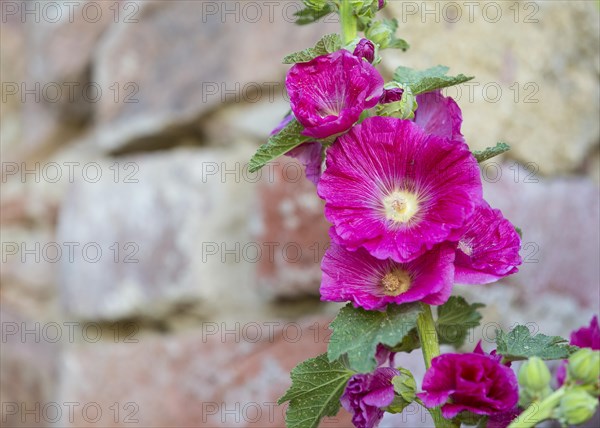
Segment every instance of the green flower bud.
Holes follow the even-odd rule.
[[[568,366],[569,375],[573,380],[581,382],[585,384],[597,383],[600,375],[600,351],[594,351],[588,348],[582,348],[570,356]]]
[[[366,29],[365,33],[367,37],[382,48],[388,47],[392,40],[396,30],[382,21],[375,21]]]
[[[566,392],[565,396],[561,400],[559,408],[559,417],[564,423],[576,425],[580,424],[588,420],[594,416],[598,403],[598,399],[593,397],[585,391],[578,388]]]
[[[538,357],[531,357],[525,362],[524,362],[519,371],[518,376],[518,380],[521,387],[529,393],[533,395],[536,395],[547,390],[551,379],[551,374],[545,363]]]

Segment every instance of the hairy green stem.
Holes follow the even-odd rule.
[[[537,402],[534,402],[526,409],[510,424],[508,428],[529,428],[534,427],[541,422],[552,417],[554,409],[558,406],[562,397],[565,393],[565,388],[561,387],[555,391],[550,395],[541,401]]]
[[[339,12],[342,30],[342,38],[344,44],[348,44],[357,37],[357,20],[354,14],[352,6],[349,0],[340,0],[340,8]]]
[[[422,311],[417,320],[417,328],[419,336],[421,342],[422,350],[426,368],[429,369],[431,366],[431,360],[440,355],[440,351],[438,338],[430,305],[422,304]],[[436,428],[452,428],[458,426],[453,421],[443,418],[440,407],[433,408],[427,408],[432,417]]]

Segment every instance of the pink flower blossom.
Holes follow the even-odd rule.
[[[475,353],[459,354],[450,353],[439,356],[432,360],[432,364],[425,374],[422,387],[424,391],[418,395],[427,407],[442,406],[442,413],[445,418],[452,418],[462,411],[468,411],[481,415],[492,415],[499,414],[513,410],[518,402],[518,383],[514,372],[506,366],[501,364],[495,359],[488,356]]]
[[[322,300],[340,302],[351,301],[355,307],[361,307],[367,310],[383,310],[389,304],[399,304],[417,301],[438,305],[446,302],[452,291],[454,247],[448,244],[441,245],[410,262],[398,263],[390,259],[382,260],[373,257],[363,248],[350,252],[333,242],[322,260],[323,273],[320,291]]]
[[[467,223],[459,240],[455,263],[456,271],[455,282],[469,284],[484,284],[496,281],[505,276],[518,272],[518,267],[521,263],[519,252],[521,240],[513,225],[503,217],[501,211],[492,208],[483,200],[476,208],[474,213]]]
[[[343,136],[328,150],[327,167],[318,185],[318,195],[326,201],[325,214],[336,232],[332,236],[333,240],[351,251],[363,246],[373,256],[382,260],[391,258],[397,262],[407,262],[415,259],[438,244],[448,240],[458,241],[466,221],[470,218],[482,195],[479,166],[465,144],[426,134],[419,126],[410,121],[393,118],[370,117]]]
[[[286,80],[286,87],[290,98],[291,108],[296,118],[305,128],[303,135],[321,139],[345,132],[357,122],[362,112],[375,106],[378,102],[383,92],[383,79],[377,70],[367,62],[343,49],[331,54],[320,56],[308,62],[295,64],[288,73]]]

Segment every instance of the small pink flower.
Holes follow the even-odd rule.
[[[352,422],[356,428],[372,428],[378,425],[382,418],[384,413],[383,408],[389,406],[392,402],[394,398],[394,389],[392,383],[393,377],[400,375],[399,371],[393,368],[378,368],[373,373],[365,374],[357,374],[351,377],[347,384],[345,391],[340,400],[343,407],[353,415]]]
[[[521,240],[513,225],[503,217],[501,211],[492,208],[484,201],[477,205],[474,213],[467,223],[459,240],[455,263],[456,271],[455,281],[464,284],[484,284],[496,281],[501,278],[518,272],[518,267],[521,263],[521,258],[519,254]]]
[[[295,64],[288,73],[286,80],[286,87],[290,98],[291,108],[296,118],[305,128],[303,135],[321,139],[345,132],[353,126],[359,119],[362,112],[375,106],[378,102],[383,92],[383,79],[377,70],[367,62],[343,49],[331,54],[320,56],[306,63]]]

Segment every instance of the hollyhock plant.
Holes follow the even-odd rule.
[[[414,120],[426,133],[443,137],[449,138],[454,141],[464,142],[464,138],[461,133],[462,117],[462,113],[459,107],[452,98],[443,96],[440,90],[418,95],[416,99],[418,107],[415,112]]]
[[[296,118],[305,128],[303,134],[307,136],[322,139],[345,132],[353,126],[359,119],[362,112],[375,106],[378,102],[383,92],[383,79],[379,73],[371,64],[343,49],[331,54],[320,56],[306,63],[299,63],[293,66],[288,73],[286,80],[286,87],[290,98],[291,108]]]
[[[298,364],[291,372],[292,384],[278,403],[290,402],[286,412],[286,426],[301,428],[318,427],[324,417],[335,416],[342,405],[352,416],[353,426],[375,428],[386,413],[400,413],[416,403],[429,411],[436,428],[455,428],[464,424],[490,428],[531,428],[550,418],[569,425],[589,419],[598,403],[598,352],[569,345],[564,339],[531,331],[526,325],[516,325],[508,331],[498,328],[494,340],[497,344],[491,353],[484,352],[480,342],[471,354],[442,353],[441,345],[462,346],[474,328],[481,325],[483,304],[452,295],[453,283],[486,284],[517,272],[520,265],[520,232],[483,198],[479,164],[510,149],[507,143],[498,143],[484,150],[471,152],[462,133],[462,112],[454,99],[442,95],[441,89],[470,81],[474,76],[451,74],[443,64],[420,70],[400,65],[387,83],[376,69],[386,49],[409,49],[408,43],[395,35],[401,23],[392,17],[376,19],[377,12],[387,4],[384,0],[303,0],[304,8],[295,13],[298,24],[309,24],[332,14],[339,15],[341,34],[326,34],[312,47],[285,56],[284,63],[293,65],[285,78],[292,111],[250,160],[249,171],[253,173],[281,155],[293,156],[305,166],[307,178],[317,185],[317,194],[323,199],[332,242],[322,260],[320,293],[322,301],[347,302],[331,323],[327,352]],[[427,370],[421,384],[407,368],[395,365],[397,355],[420,349]],[[596,317],[589,326],[572,333],[572,344],[596,348],[600,347],[600,329]],[[553,392],[545,360],[568,360],[568,381]],[[517,377],[510,365],[522,360]]]
[[[365,374],[358,374],[351,377],[347,384],[345,391],[340,400],[343,407],[353,415],[352,420],[355,427],[360,428],[371,428],[376,426],[382,419],[384,412],[382,408],[391,404],[394,398],[394,389],[391,382],[394,376],[400,375],[399,371],[393,368],[384,367],[376,369],[373,373]]]
[[[366,119],[342,137],[328,150],[327,167],[318,185],[318,195],[325,200],[325,216],[333,225],[335,232],[331,238],[351,251],[364,246],[374,257],[384,260],[390,258],[398,262],[407,262],[415,259],[441,242],[460,238],[461,231],[482,196],[482,189],[477,161],[465,145],[425,133],[419,126],[409,121],[393,118],[374,117]]]
[[[453,266],[454,250],[453,245],[443,244],[410,262],[398,263],[390,259],[382,260],[375,258],[362,248],[352,252],[345,249],[341,246],[332,242],[323,259],[322,266],[323,273],[320,291],[322,300],[339,302],[350,301],[356,306],[369,310],[381,310],[391,303],[398,304],[417,301],[438,305],[444,303],[451,293],[454,270]]]
[[[458,242],[455,265],[456,271],[455,281],[464,284],[484,284],[496,281],[501,278],[517,272],[522,260],[519,254],[521,240],[514,226],[504,218],[500,210],[493,209],[483,200],[476,208],[474,213],[468,222]]]
[[[518,386],[517,379],[513,371],[493,358],[476,353],[458,354],[449,353],[437,357],[432,360],[431,365],[424,377],[422,387],[424,391],[418,395],[426,406],[442,406],[442,413],[445,418],[452,418],[462,411],[468,411],[481,415],[492,415],[513,410],[518,401]]]

